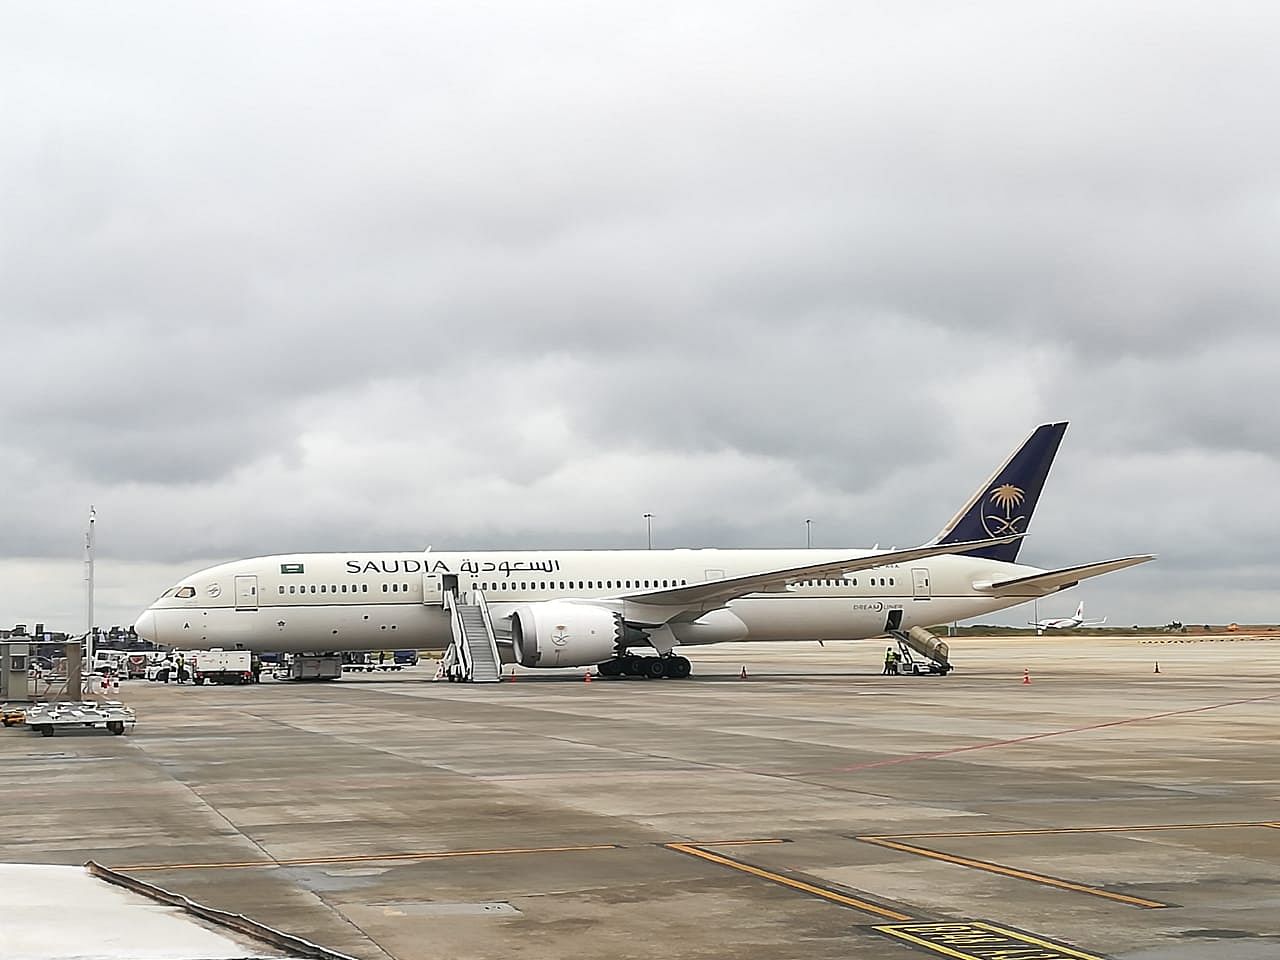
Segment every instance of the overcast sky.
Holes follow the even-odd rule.
[[[657,546],[802,546],[809,517],[815,546],[904,546],[929,538],[1034,424],[1072,420],[1021,559],[1046,567],[1156,551],[1160,562],[1102,579],[1040,605],[1041,616],[1071,613],[1079,597],[1112,622],[1280,621],[1280,448],[1274,419],[1280,368],[1279,8],[1274,2],[712,3],[123,3],[9,3],[0,8],[0,303],[6,381],[0,396],[0,621],[82,628],[82,536],[89,504],[98,507],[98,622],[127,624],[163,589],[207,562],[292,550],[644,546],[647,511]]]

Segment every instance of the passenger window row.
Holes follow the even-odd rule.
[[[511,581],[483,582],[471,585],[482,590],[507,591],[551,590],[648,589],[687,586],[687,579],[637,580],[613,580],[517,582]],[[288,585],[287,594],[352,594],[369,592],[369,584],[320,585]],[[807,587],[858,587],[858,578],[845,579],[827,579],[800,581],[797,585]],[[410,585],[405,583],[382,583],[382,593],[409,593]],[[896,578],[872,577],[867,584],[871,586],[896,586]],[[179,597],[194,596],[194,588],[187,587],[177,593]],[[286,586],[279,585],[279,595],[286,595]]]
[[[311,594],[322,593],[369,593],[368,584],[351,584],[349,591],[347,583],[340,586],[323,584],[319,585],[310,585],[309,590]],[[290,585],[287,590],[287,594],[308,594],[308,585]],[[286,589],[285,585],[279,585],[279,594],[286,595]],[[386,588],[384,584],[384,592]]]
[[[821,587],[858,586],[858,578],[833,580],[835,579],[810,580],[799,582],[798,586]],[[877,578],[873,577],[868,580],[868,586],[893,586],[897,583],[895,578]]]
[[[472,585],[483,591],[540,590],[552,590],[637,589],[648,589],[687,586],[687,580],[664,579],[660,581],[656,579],[635,580],[577,581],[548,581],[520,582],[510,581],[482,582]]]

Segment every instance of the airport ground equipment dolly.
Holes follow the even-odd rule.
[[[892,631],[891,636],[896,640],[899,651],[898,672],[902,674],[915,675],[939,675],[944,676],[954,668],[950,662],[948,644],[927,630],[919,627],[913,627],[908,631]]]
[[[25,709],[12,707],[6,705],[0,708],[0,720],[5,728],[9,727],[20,726],[25,723],[25,717],[26,713]]]
[[[26,722],[28,727],[44,736],[51,736],[59,729],[103,728],[115,735],[121,735],[135,726],[136,718],[134,710],[120,701],[86,702],[58,702],[33,706],[26,710]]]

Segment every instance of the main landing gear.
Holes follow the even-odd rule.
[[[674,655],[662,657],[644,656],[633,654],[627,654],[598,664],[597,670],[601,677],[614,678],[633,676],[648,679],[682,679],[690,676],[692,668],[689,660],[682,656]]]

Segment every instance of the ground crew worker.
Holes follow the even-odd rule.
[[[885,652],[884,665],[882,675],[889,675],[892,671],[892,667],[894,659],[894,652],[892,647],[887,647]]]
[[[891,655],[892,659],[890,671],[892,675],[899,675],[899,665],[901,657],[899,653],[892,650]]]

